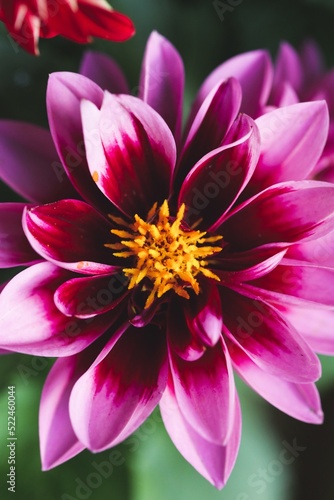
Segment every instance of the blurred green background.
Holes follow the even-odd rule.
[[[242,384],[238,382],[243,414],[243,435],[238,461],[226,488],[218,492],[191,468],[173,447],[156,412],[129,441],[117,447],[121,458],[108,477],[96,476],[96,467],[108,459],[110,451],[95,455],[85,452],[67,463],[49,472],[41,473],[37,432],[39,399],[44,380],[53,360],[16,355],[0,357],[0,498],[67,500],[79,499],[108,500],[310,500],[332,500],[334,496],[334,455],[332,451],[334,440],[334,362],[329,358],[322,357],[324,375],[319,384],[326,418],[323,426],[312,426],[298,422],[269,406]],[[146,41],[151,31],[155,29],[168,38],[178,49],[184,60],[186,71],[186,106],[189,106],[196,90],[205,76],[222,61],[240,52],[258,48],[268,48],[274,57],[281,40],[286,40],[298,47],[305,38],[314,38],[322,49],[328,67],[334,66],[334,0],[273,1],[259,0],[225,1],[230,7],[221,20],[211,1],[189,0],[120,0],[113,2],[113,7],[126,13],[136,22],[137,34],[131,41],[119,45],[98,40],[89,48],[102,51],[114,57],[124,69],[133,90],[137,86],[141,61]],[[0,31],[0,118],[23,120],[46,126],[45,93],[48,73],[61,70],[77,71],[85,47],[60,38],[40,41],[41,57],[35,58],[14,47],[1,24]],[[7,385],[16,385],[17,397],[17,490],[15,495],[7,491],[5,476],[8,472],[6,442]],[[292,443],[304,448],[290,465],[280,465],[279,458],[284,442]],[[9,189],[2,185],[0,191],[1,201],[17,199]],[[2,282],[10,276],[9,271],[0,275]]]

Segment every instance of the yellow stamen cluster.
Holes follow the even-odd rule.
[[[185,204],[181,205],[174,220],[170,218],[168,203],[166,199],[157,211],[157,202],[150,210],[145,221],[136,214],[134,224],[128,223],[119,217],[110,216],[114,223],[126,229],[112,229],[111,233],[121,238],[121,243],[109,244],[104,245],[114,250],[118,250],[113,254],[117,257],[125,258],[134,257],[136,263],[134,267],[124,269],[125,275],[130,278],[128,288],[130,289],[139,284],[144,278],[148,278],[153,284],[145,304],[145,308],[149,308],[153,301],[172,289],[180,296],[189,299],[189,295],[185,287],[191,287],[197,295],[200,290],[196,277],[200,272],[205,276],[219,281],[219,277],[206,268],[207,263],[204,259],[222,250],[221,246],[202,245],[220,240],[222,236],[203,237],[207,234],[198,230],[185,230],[180,227],[185,211]],[[148,221],[155,221],[154,225]]]

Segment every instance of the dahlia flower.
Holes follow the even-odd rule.
[[[138,98],[131,95],[119,67],[104,57],[90,54],[82,66],[82,74],[56,73],[50,77],[46,98],[51,133],[29,124],[0,121],[0,174],[4,181],[28,200],[24,203],[4,204],[0,209],[1,262],[3,266],[28,266],[7,284],[0,295],[1,349],[56,358],[42,393],[40,409],[40,444],[43,469],[48,469],[66,461],[85,448],[98,452],[120,443],[141,425],[158,404],[171,440],[186,459],[218,489],[224,486],[233,468],[240,443],[241,413],[234,381],[234,372],[270,403],[286,413],[305,422],[322,423],[321,401],[314,382],[319,378],[321,367],[315,351],[332,353],[333,269],[288,254],[296,246],[325,237],[334,227],[334,184],[307,179],[322,153],[328,130],[328,111],[324,101],[301,103],[268,112],[255,120],[239,110],[255,108],[263,89],[254,94],[246,87],[259,79],[259,71],[240,78],[219,78],[206,93],[201,87],[181,140],[181,120],[184,77],[182,61],[172,44],[154,32],[148,42],[141,72]],[[321,320],[322,329],[314,332],[307,325]],[[273,122],[281,125],[270,134]]]
[[[37,55],[39,37],[48,38],[60,35],[79,43],[88,43],[94,36],[118,42],[128,40],[134,33],[134,28],[131,20],[126,16],[112,9],[105,0],[0,0],[0,20],[5,24],[10,35],[17,44],[32,54]]]

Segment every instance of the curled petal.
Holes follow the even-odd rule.
[[[222,311],[222,307],[219,293],[216,286],[209,284],[205,287],[202,286],[201,295],[194,297],[194,298],[185,310],[185,315],[188,327],[194,337],[206,346],[211,347],[215,346],[221,337],[223,320]]]
[[[43,257],[67,269],[86,274],[111,273],[115,267],[111,250],[105,246],[111,239],[110,224],[98,212],[89,205],[79,200],[62,200],[51,204],[27,209],[23,218],[24,229],[31,246]]]
[[[240,270],[234,269],[227,271],[226,270],[227,259],[218,260],[218,264],[225,270],[215,269],[214,271],[216,275],[220,278],[221,283],[225,285],[234,284],[238,284],[259,278],[260,278],[268,273],[278,265],[281,261],[286,253],[287,250],[282,250],[284,251],[278,252],[271,256],[266,258],[260,259],[261,251],[259,257],[259,261],[255,264],[251,263],[251,261],[249,258],[250,266]]]
[[[56,305],[61,312],[68,316],[75,316],[81,318],[89,318],[108,311],[115,308],[124,298],[126,294],[128,281],[122,272],[99,276],[94,276],[75,278],[65,282],[56,290],[54,298]]]
[[[234,273],[240,273],[241,282],[244,281],[248,281],[243,277],[251,279],[253,269],[255,276],[265,270],[275,266],[282,258],[287,251],[286,244],[280,243],[270,243],[244,251],[236,252],[228,246],[224,247],[224,251],[221,256],[216,255],[216,263],[215,272],[221,277],[224,282],[226,279],[229,284],[231,278],[234,283],[233,276]]]
[[[167,330],[169,347],[182,359],[188,361],[193,361],[198,359],[205,353],[205,346],[196,335],[193,335],[187,324],[185,316],[183,312],[178,310],[179,305],[175,302],[172,302],[170,306]]]

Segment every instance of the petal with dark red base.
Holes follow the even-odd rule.
[[[171,372],[177,401],[187,422],[206,440],[219,445],[226,444],[232,432],[235,415],[235,388],[231,363],[222,338],[215,347],[209,347],[199,359],[192,361],[185,361],[170,350],[170,360]]]
[[[287,259],[283,259],[279,265],[273,269],[267,274],[252,281],[248,284],[254,291],[256,290],[269,300],[285,303],[293,303],[302,305],[309,302],[309,307],[320,305],[326,306],[334,308],[334,298],[333,294],[334,282],[334,269],[319,266],[297,261]]]
[[[258,299],[257,295],[241,288],[237,292],[226,288],[221,288],[222,303],[226,306],[222,309],[224,313],[224,333],[232,343],[229,347],[229,351],[233,357],[233,344],[236,344],[238,350],[242,349],[256,365],[266,372],[290,382],[299,383],[313,382],[319,378],[321,373],[321,366],[317,357],[300,335],[276,308],[262,300]]]
[[[119,313],[111,315],[101,315],[85,321],[77,318],[68,318],[59,311],[54,303],[54,291],[64,282],[74,275],[47,262],[43,262],[30,267],[15,276],[7,285],[0,294],[0,319],[1,323],[0,346],[6,349],[29,354],[56,357],[68,356],[81,351],[102,335],[117,318]]]
[[[168,338],[168,342],[171,350],[181,358],[186,361],[193,361],[198,359],[205,353],[205,345],[197,337],[193,335],[187,324],[184,312],[179,310],[179,301],[175,301],[170,304],[167,330]]]
[[[124,298],[128,290],[127,285],[129,281],[120,270],[119,273],[98,276],[75,278],[64,283],[56,290],[54,298],[56,305],[61,312],[68,316],[75,316],[81,318],[89,318],[108,311],[115,308]]]
[[[176,152],[175,142],[169,129],[161,117],[147,104],[132,96],[121,95],[117,96],[105,92],[104,98],[101,110],[88,101],[82,102],[82,116],[88,163],[92,177],[104,195],[123,212],[131,217],[138,213],[144,217],[155,202],[162,202],[168,198],[172,172],[175,164]]]
[[[295,182],[280,183],[265,190],[239,206],[229,214],[219,229],[220,233],[224,235],[224,239],[230,244],[232,250],[239,252],[270,243],[284,243],[288,244],[315,239],[333,229],[334,225],[334,185],[317,181],[301,181]]]
[[[191,297],[190,301],[185,305],[185,315],[188,327],[194,337],[203,343],[206,347],[211,347],[215,346],[221,337],[223,320],[222,313],[222,307],[219,293],[217,287],[209,283],[201,285],[201,291],[199,295],[195,297]]]
[[[241,91],[240,86],[237,80],[231,78],[221,83],[213,88],[204,101],[193,120],[182,151],[178,164],[176,172],[177,178],[177,183],[181,182],[191,169],[202,157],[220,146],[232,124],[236,118],[239,111],[241,99]]]
[[[116,260],[111,250],[104,245],[111,242],[112,236],[110,232],[111,226],[94,208],[84,202],[77,200],[62,200],[51,204],[27,209],[23,219],[24,230],[31,245],[41,256],[67,269],[86,274],[99,274],[111,273],[115,268]]]
[[[233,133],[228,134],[230,143],[226,144],[205,156],[193,167],[183,182],[179,195],[178,204],[185,203],[187,208],[185,218],[190,225],[197,219],[201,219],[201,228],[213,230],[219,225],[221,219],[236,199],[253,174],[259,156],[259,136],[255,122],[245,115],[241,115],[232,126]]]
[[[150,325],[140,329],[131,326],[124,333],[115,335],[89,370],[78,380],[73,389],[70,399],[70,416],[76,434],[81,442],[92,451],[100,451],[118,443],[126,438],[140,426],[157,405],[165,388],[167,376],[167,367],[165,335],[158,327]]]
[[[231,255],[231,260],[223,259],[217,259],[217,265],[224,270],[214,268],[214,272],[220,279],[221,284],[228,286],[228,285],[233,284],[237,285],[243,282],[246,282],[260,278],[268,273],[280,263],[286,252],[284,249],[283,251],[276,253],[272,256],[261,259],[261,252],[259,252],[258,258],[258,262],[255,264],[252,263],[249,255],[249,266],[242,269],[236,269],[232,268],[228,271],[228,264],[233,264],[233,258]],[[244,264],[248,261],[245,259],[243,263]]]

